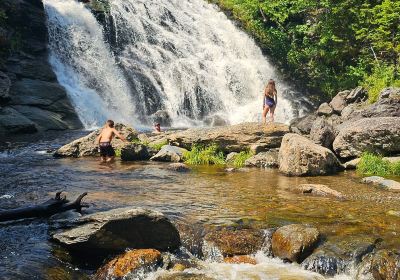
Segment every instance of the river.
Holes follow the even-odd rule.
[[[4,148],[0,156],[0,210],[39,203],[47,199],[59,190],[65,191],[71,199],[83,192],[90,192],[85,200],[91,207],[85,213],[125,206],[144,207],[158,210],[170,217],[174,222],[202,228],[243,224],[258,228],[267,229],[291,223],[304,223],[316,226],[327,240],[335,242],[346,240],[371,240],[382,237],[384,247],[399,247],[400,218],[388,215],[389,210],[400,211],[400,195],[359,183],[361,178],[354,172],[346,172],[335,176],[294,178],[283,176],[274,169],[247,169],[237,172],[226,172],[223,167],[194,167],[191,173],[176,173],[166,169],[167,164],[148,162],[123,163],[119,161],[110,165],[100,165],[97,158],[71,159],[56,159],[48,152],[87,132],[70,132],[66,133],[51,133],[46,140],[36,139],[34,143],[14,142],[11,148]],[[2,224],[0,228],[0,279],[85,279],[93,271],[79,261],[71,259],[67,252],[49,240],[49,222],[46,218]],[[204,262],[206,272],[220,279],[324,279],[320,275],[306,271],[297,265],[284,263],[279,260],[271,258],[260,252],[257,256],[258,265],[234,265],[215,263],[210,260]],[[341,200],[292,194],[287,188],[302,183],[321,183],[343,193],[347,199]],[[353,279],[351,270],[348,275],[339,275],[337,279]],[[155,274],[142,276],[148,279],[155,279]]]

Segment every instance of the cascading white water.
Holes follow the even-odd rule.
[[[109,47],[103,40],[103,30],[89,10],[85,8],[83,4],[74,1],[56,0],[44,0],[48,23],[49,41],[51,53],[50,61],[60,83],[65,87],[82,122],[86,128],[100,126],[108,118],[113,118],[119,121],[131,122],[135,120],[134,107],[129,88],[121,71],[116,64],[114,57]]]
[[[249,36],[240,30],[221,12],[216,7],[201,0],[109,0],[110,10],[110,24],[114,34],[105,34],[102,27],[91,12],[83,4],[70,0],[45,0],[50,37],[51,61],[60,83],[65,86],[85,126],[99,125],[108,117],[133,123],[139,121],[151,123],[149,116],[159,110],[166,110],[171,117],[174,125],[195,125],[208,116],[218,115],[233,123],[259,120],[261,116],[263,88],[270,77],[276,80],[279,96],[276,120],[286,122],[295,116],[291,104],[285,98],[283,94],[291,88],[281,80],[272,66]]]

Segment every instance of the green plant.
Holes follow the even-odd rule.
[[[368,92],[369,102],[372,103],[376,102],[382,89],[389,86],[400,86],[400,80],[396,79],[395,75],[396,71],[394,66],[390,66],[382,64],[376,64],[373,69],[371,75],[365,75],[362,85],[366,88]]]
[[[193,145],[191,150],[184,153],[184,157],[185,163],[192,165],[210,165],[212,164],[217,165],[221,165],[225,164],[225,159],[224,154],[215,143],[209,146]]]
[[[393,175],[400,176],[400,162],[392,163],[387,160],[385,160],[382,156],[373,154],[368,152],[364,152],[357,166],[357,172],[361,174],[369,175],[373,175],[384,176]]]
[[[148,145],[149,147],[157,151],[161,150],[162,147],[169,144],[168,141],[169,140],[164,139],[166,140],[164,140],[160,142],[153,143]]]
[[[115,152],[115,156],[117,157],[121,157],[121,149],[116,149]]]
[[[239,168],[244,166],[245,165],[245,161],[249,158],[253,156],[253,153],[249,151],[241,151],[241,152],[234,156],[232,163],[234,167]]]

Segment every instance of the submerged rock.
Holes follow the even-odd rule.
[[[378,176],[369,176],[371,177],[366,177],[362,179],[362,181],[363,183],[372,184],[385,189],[393,191],[399,191],[400,193],[400,183],[396,181],[388,179]]]
[[[168,165],[167,169],[171,171],[180,172],[189,172],[190,170],[190,169],[186,164],[182,163],[172,163]]]
[[[320,184],[301,184],[299,185],[289,189],[291,189],[296,192],[298,192],[304,194],[308,194],[313,196],[334,197],[339,199],[343,199],[345,196],[341,193],[328,187],[328,186]]]
[[[54,153],[54,156],[59,157],[72,157],[95,156],[98,154],[98,145],[95,141],[100,132],[100,128],[88,135],[78,139],[70,143],[63,146]],[[115,124],[115,129],[121,133],[129,141],[136,139],[138,134],[136,130],[130,127],[123,124]],[[119,139],[115,138],[112,143],[113,147],[116,149],[120,149],[126,145],[126,143]]]
[[[400,152],[400,117],[379,117],[375,118],[364,118],[353,122],[353,121],[343,125],[333,143],[333,148],[336,154],[343,158],[358,157],[365,151],[386,155]]]
[[[224,262],[226,263],[237,264],[245,263],[243,264],[253,264],[253,265],[257,264],[257,262],[254,257],[247,255],[242,255],[238,256],[228,257],[224,258]]]
[[[127,248],[135,249],[146,248],[153,248],[162,251],[173,250],[178,248],[180,244],[180,240],[179,233],[173,224],[160,212],[145,209],[126,207],[93,214],[82,217],[74,222],[72,228],[56,233],[51,237],[56,241],[74,251],[77,251],[83,254],[107,256],[111,253],[121,253]]]
[[[139,249],[135,250],[130,250],[119,256],[110,261],[102,267],[97,271],[94,277],[98,280],[115,279],[124,279],[137,271],[144,272],[148,271],[160,264],[162,260],[161,254],[158,250],[152,249]]]
[[[293,224],[285,226],[279,228],[273,233],[272,238],[272,249],[274,256],[278,257],[282,259],[300,263],[309,255],[311,254],[313,250],[317,245],[320,236],[319,231],[315,228],[311,227],[307,227],[303,225],[297,224]]]
[[[147,160],[151,157],[148,151],[146,146],[142,144],[132,143],[126,145],[121,148],[121,160],[124,161],[134,161]]]
[[[203,238],[208,244],[208,245],[217,247],[222,254],[224,256],[247,255],[256,253],[257,251],[261,249],[264,241],[264,236],[262,231],[253,229],[235,229],[231,230],[224,228],[225,229],[216,230],[209,233]]]
[[[184,153],[188,150],[179,147],[168,145],[164,145],[158,153],[152,157],[151,156],[151,160],[155,161],[170,162],[179,162],[183,161],[183,157]]]
[[[317,145],[310,140],[302,136],[293,133],[284,135],[281,147],[279,151],[279,170],[287,175],[294,176],[301,176],[310,175],[308,176],[325,175],[335,173],[341,169],[340,163],[332,151],[324,147]]]
[[[360,266],[357,272],[356,277],[357,280],[371,279],[374,280],[396,280],[400,279],[400,252],[395,250],[387,250],[383,249],[369,255],[365,257]]]
[[[245,161],[245,166],[248,167],[260,167],[271,168],[275,168],[279,166],[278,159],[279,150],[275,149],[265,152],[261,152],[251,157]]]

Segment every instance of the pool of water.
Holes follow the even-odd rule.
[[[178,173],[167,170],[167,163],[140,162],[128,163],[117,162],[109,165],[101,165],[97,158],[71,159],[55,159],[49,152],[84,133],[72,132],[67,135],[55,134],[47,140],[38,139],[33,143],[20,142],[4,148],[0,155],[0,210],[43,202],[57,191],[64,190],[71,200],[86,190],[89,194],[85,200],[90,206],[89,212],[125,206],[146,207],[161,211],[175,221],[207,227],[236,224],[245,222],[259,228],[269,228],[292,223],[306,223],[317,227],[327,240],[374,238],[383,238],[383,246],[400,248],[400,218],[388,214],[389,210],[400,211],[400,195],[360,183],[360,176],[353,172],[346,172],[335,176],[317,177],[287,177],[272,169],[245,169],[235,172],[226,172],[223,167],[194,167],[191,173]],[[50,241],[48,220],[38,219],[8,223],[0,225],[0,278],[37,279],[85,279],[91,272],[69,260],[67,252]],[[208,269],[223,279],[301,279],[289,277],[302,274],[302,279],[321,279],[319,275],[303,271],[298,266],[285,264],[278,260],[258,256],[261,263],[255,266],[207,263]],[[324,184],[346,195],[346,200],[301,195],[290,192],[290,187],[304,183]],[[145,277],[155,278],[153,274]]]

